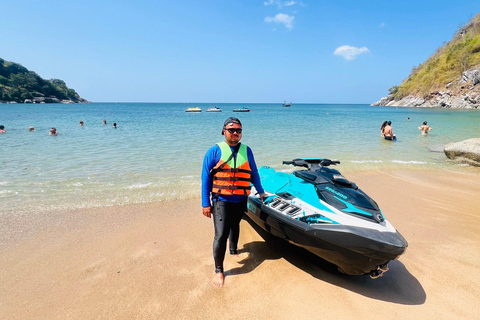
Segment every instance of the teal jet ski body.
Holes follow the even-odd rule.
[[[307,168],[290,173],[278,172],[267,165],[259,169],[262,185],[268,196],[263,202],[253,189],[249,197],[247,215],[252,221],[268,232],[301,247],[338,266],[341,272],[351,275],[359,275],[370,274],[372,278],[377,278],[388,270],[388,262],[397,258],[406,250],[408,243],[403,237],[385,218],[377,203],[352,182],[348,180],[337,170],[329,167],[340,163],[329,159],[316,158],[312,159],[302,158],[282,163]]]

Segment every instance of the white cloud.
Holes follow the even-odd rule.
[[[335,50],[334,55],[342,56],[344,58],[349,61],[355,59],[359,54],[370,52],[368,48],[364,47],[359,48],[347,45],[344,45],[339,47]]]
[[[294,16],[290,16],[287,14],[279,13],[274,17],[267,17],[265,18],[265,22],[270,23],[275,22],[273,23],[277,23],[284,24],[287,29],[291,30],[293,27],[293,21],[295,17]]]
[[[296,4],[298,2],[294,1],[285,1],[287,2],[283,2],[282,5],[285,6],[291,6]]]
[[[294,0],[288,1],[272,0],[268,0],[264,2],[265,7],[266,6],[273,5],[277,5],[279,9],[280,8],[285,7],[292,6],[298,3],[296,2],[298,1],[292,1]]]

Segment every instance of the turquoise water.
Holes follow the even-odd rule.
[[[292,169],[281,165],[281,161],[301,157],[321,157],[341,160],[339,168],[343,173],[362,170],[447,168],[451,170],[463,170],[460,166],[449,161],[443,153],[443,146],[447,143],[480,136],[480,110],[462,110],[372,107],[368,105],[301,104],[286,108],[278,104],[239,104],[94,103],[69,105],[49,104],[0,104],[0,123],[6,127],[7,133],[0,135],[0,215],[63,209],[83,208],[199,197],[201,166],[204,154],[209,147],[224,138],[220,134],[224,119],[236,115],[243,123],[244,132],[242,141],[252,147],[258,165],[270,165],[280,171]],[[384,120],[391,120],[398,141],[391,143],[380,138],[380,126]],[[185,108],[198,106],[205,110],[216,105],[224,110],[220,113],[185,113]],[[421,136],[418,128],[424,120],[434,128],[428,136]],[[232,109],[246,106],[252,110],[248,113],[233,113]],[[48,136],[50,127],[57,127],[59,136]],[[28,126],[35,126],[36,132],[28,132]],[[79,120],[85,121],[85,126],[79,127]],[[117,129],[112,128],[113,121],[119,125]],[[108,121],[107,125],[102,124],[103,119]]]

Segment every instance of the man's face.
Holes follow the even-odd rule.
[[[242,134],[242,126],[239,124],[235,123],[231,123],[227,125],[226,125],[223,131],[224,133],[226,142],[230,145],[236,145],[240,142]]]

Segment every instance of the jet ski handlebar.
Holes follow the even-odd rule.
[[[328,159],[320,159],[322,158],[314,159],[303,159],[299,158],[291,161],[283,161],[282,164],[289,165],[304,167],[305,167],[310,170],[314,171],[320,169],[320,167],[326,167],[332,165],[340,164],[340,161]]]

